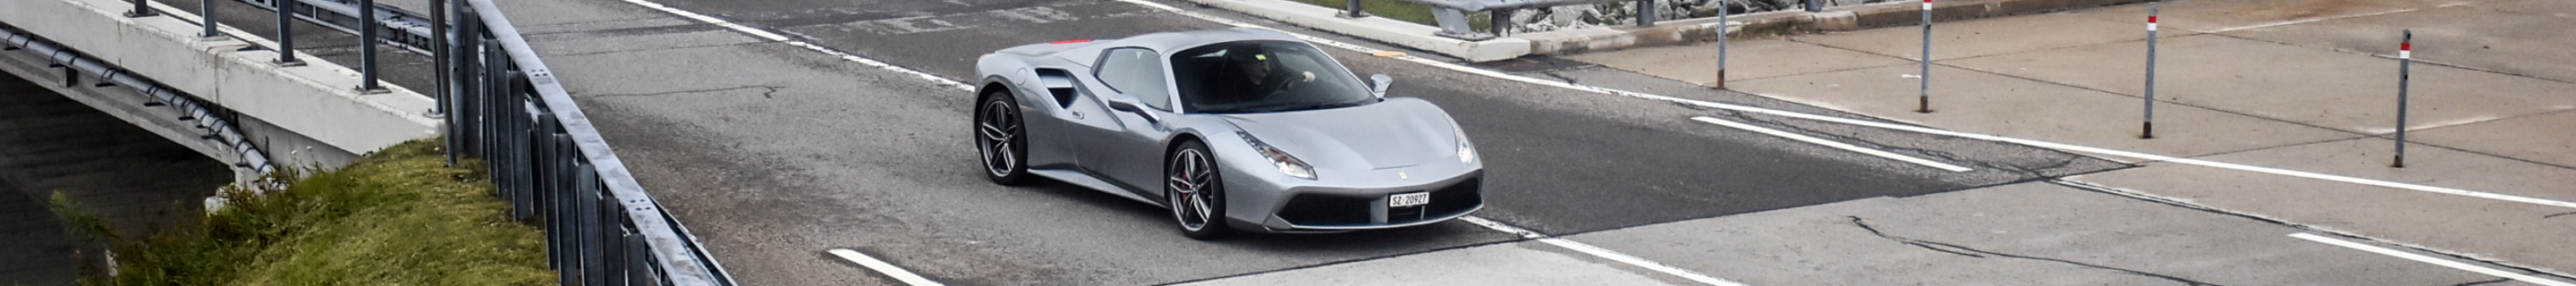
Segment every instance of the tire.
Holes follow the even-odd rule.
[[[984,169],[985,176],[994,183],[1002,185],[1017,185],[1030,181],[1026,163],[1027,154],[1025,122],[1013,97],[1008,91],[989,91],[979,98],[973,122],[976,143]]]
[[[1211,240],[1226,236],[1232,229],[1225,223],[1225,199],[1222,180],[1213,154],[1209,153],[1205,144],[1197,141],[1183,141],[1166,159],[1165,199],[1183,235],[1196,240]]]

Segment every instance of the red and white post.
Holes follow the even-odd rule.
[[[2412,36],[2411,29],[2402,31],[2402,37],[2398,56],[2401,62],[2401,67],[2398,97],[2397,121],[2395,135],[2395,153],[2391,168],[2404,168],[2403,158],[2405,153],[2408,105],[2408,91],[2411,78],[2411,48]]]
[[[2142,131],[2138,138],[2145,139],[2153,139],[2153,125],[2155,101],[2156,52],[2158,21],[2158,3],[2148,3],[2149,13],[2146,19],[2146,54],[2146,71],[2144,91],[2144,113],[2142,125]]]
[[[1918,100],[1918,113],[1928,113],[1933,112],[1928,105],[1928,88],[1930,79],[1929,72],[1931,66],[1929,60],[1931,56],[1933,0],[1923,0],[1922,7],[1922,21],[1923,33],[1922,52],[1919,57],[1921,67],[1918,77],[1921,81]]]

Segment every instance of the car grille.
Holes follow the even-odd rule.
[[[1471,210],[1482,205],[1481,186],[1481,178],[1472,178],[1435,191],[1431,194],[1432,198],[1430,204],[1422,206],[1429,217],[1442,217],[1452,215]]]
[[[1371,203],[1377,202],[1376,198],[1338,196],[1319,194],[1303,194],[1291,199],[1278,215],[1292,224],[1305,225],[1366,225],[1372,220],[1368,211]]]
[[[1385,203],[1382,196],[1374,197],[1357,197],[1322,194],[1303,194],[1291,199],[1278,215],[1289,223],[1299,225],[1320,226],[1374,225],[1371,208],[1383,208]],[[1431,191],[1431,203],[1424,205],[1408,207],[1386,208],[1384,221],[1388,224],[1401,224],[1454,215],[1471,210],[1482,204],[1481,187],[1481,178],[1472,178],[1452,185]]]

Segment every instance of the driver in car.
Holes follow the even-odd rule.
[[[1315,81],[1315,77],[1312,72],[1302,72],[1302,78],[1292,79],[1287,76],[1274,76],[1278,71],[1278,65],[1266,54],[1238,50],[1238,52],[1228,56],[1228,61],[1242,73],[1243,77],[1238,80],[1226,80],[1220,87],[1234,95],[1234,102],[1248,102],[1260,100],[1276,92],[1293,88],[1300,83]]]

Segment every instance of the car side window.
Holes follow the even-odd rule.
[[[1166,70],[1159,60],[1161,55],[1148,49],[1131,47],[1108,50],[1094,72],[1094,76],[1114,90],[1137,97],[1140,103],[1160,109],[1171,110],[1171,96],[1165,78]]]

